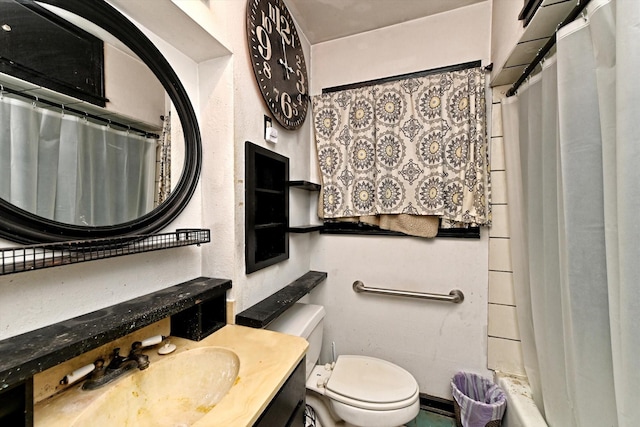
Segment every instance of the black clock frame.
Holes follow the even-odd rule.
[[[247,22],[246,26],[248,47],[253,70],[262,96],[267,106],[280,125],[289,130],[295,130],[302,126],[306,118],[309,100],[308,89],[308,75],[304,54],[295,24],[283,0],[250,0],[247,5]],[[287,41],[290,35],[291,42]]]

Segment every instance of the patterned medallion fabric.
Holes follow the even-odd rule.
[[[313,118],[319,164],[322,176],[322,214],[326,219],[374,215],[401,214],[440,216],[448,226],[490,224],[490,190],[488,152],[487,147],[484,72],[480,67],[408,79],[313,97]]]

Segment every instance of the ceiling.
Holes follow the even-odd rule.
[[[285,0],[300,30],[308,39],[312,45],[420,18],[483,2],[488,0]]]

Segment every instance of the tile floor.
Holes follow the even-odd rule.
[[[455,427],[455,419],[421,409],[418,415],[415,419],[410,422],[406,424],[406,427]]]
[[[417,417],[413,420],[407,423],[405,427],[456,427],[455,420],[454,418],[449,417],[425,410],[421,409]],[[318,427],[320,424],[316,419],[314,411],[307,405],[305,413],[305,427]]]

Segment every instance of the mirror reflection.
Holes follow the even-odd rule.
[[[84,19],[50,5],[33,3],[31,7],[13,0],[0,0],[0,97],[0,198],[19,208],[43,218],[63,223],[84,226],[108,226],[132,221],[150,212],[168,198],[173,184],[179,181],[182,165],[171,161],[172,155],[180,157],[185,147],[180,124],[172,110],[170,99],[151,70],[119,40]]]

